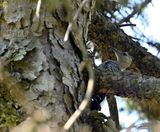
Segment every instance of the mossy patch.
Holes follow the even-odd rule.
[[[0,128],[12,127],[17,125],[20,121],[20,111],[19,113],[18,108],[16,108],[15,103],[13,101],[4,99],[0,94]]]

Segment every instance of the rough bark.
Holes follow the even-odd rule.
[[[84,91],[80,86],[81,81],[79,72],[78,67],[82,58],[80,51],[77,47],[76,35],[74,34],[69,36],[69,40],[64,43],[63,38],[68,24],[66,14],[71,15],[70,12],[76,12],[81,2],[82,1],[78,0],[69,5],[70,8],[68,13],[66,7],[62,5],[58,5],[56,10],[52,11],[43,2],[40,11],[40,18],[35,17],[36,3],[37,2],[25,0],[20,0],[16,1],[12,0],[13,1],[5,1],[6,7],[2,8],[3,13],[1,14],[0,37],[0,51],[1,59],[3,70],[5,69],[5,73],[1,74],[2,78],[7,77],[7,78],[1,80],[1,89],[4,89],[5,93],[0,93],[6,98],[6,93],[9,93],[9,97],[18,102],[23,107],[25,107],[23,96],[27,101],[25,102],[33,103],[37,109],[38,106],[48,110],[51,116],[52,123],[52,127],[62,127],[65,122],[67,121],[70,116],[77,108],[79,104],[83,98],[85,89]],[[79,36],[83,43],[87,40],[86,36],[88,27],[90,6],[88,3],[88,7],[81,12],[80,12],[78,20],[76,24],[79,32]],[[70,131],[75,131],[79,126],[75,124]],[[31,113],[34,111],[32,110],[25,109],[27,113]],[[13,84],[11,85],[5,84],[8,82]],[[78,125],[83,121],[80,119]],[[19,90],[21,91],[21,95],[18,94]],[[68,16],[72,18],[74,16]]]
[[[98,70],[96,70],[96,83],[97,81],[96,91],[103,92],[104,92],[107,94],[112,94],[123,97],[126,97],[138,99],[144,99],[149,100],[160,96],[160,79],[158,78],[147,76],[140,74],[127,71],[122,72],[115,74],[104,72],[102,72]]]

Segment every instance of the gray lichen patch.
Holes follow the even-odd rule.
[[[12,65],[14,65],[14,69],[16,72],[20,72],[22,76],[21,78],[27,79],[29,80],[33,80],[37,78],[40,74],[40,73],[42,70],[46,70],[48,67],[47,62],[46,64],[46,59],[42,51],[38,50],[35,50],[32,52],[28,55],[27,54],[26,60],[23,60],[19,62],[16,62]]]

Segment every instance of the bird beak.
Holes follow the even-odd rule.
[[[120,55],[121,53],[121,52],[117,50],[117,49],[112,47],[112,51],[113,50],[115,54]]]

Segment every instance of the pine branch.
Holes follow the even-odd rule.
[[[117,130],[120,130],[120,126],[119,119],[118,109],[117,102],[115,96],[111,95],[107,95],[109,96],[105,96],[107,97],[107,101],[109,106],[110,115],[113,120],[114,121],[115,121],[116,126]]]
[[[112,94],[124,97],[129,97],[141,99],[152,99],[152,98],[160,96],[160,79],[158,78],[153,77],[139,74],[137,73],[133,73],[129,71],[122,72],[115,74],[113,74],[96,70],[96,85],[96,91],[101,92],[108,94]]]
[[[155,56],[154,56],[146,51],[148,50],[144,48],[139,44],[141,43],[133,41],[131,37],[126,34],[117,26],[105,18],[102,14],[98,13],[95,13],[92,18],[92,22],[90,26],[89,27],[89,39],[93,42],[95,43],[95,48],[97,51],[101,51],[102,56],[103,60],[112,59],[113,59],[113,55],[114,56],[111,50],[111,47],[113,47],[122,51],[127,51],[133,58],[133,66],[131,66],[132,69],[136,69],[133,71],[140,71],[141,73],[149,76],[160,77],[160,60]]]

